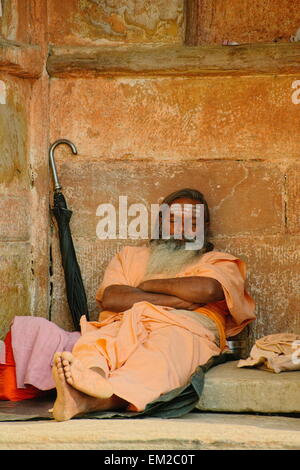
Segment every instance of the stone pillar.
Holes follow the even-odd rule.
[[[45,34],[46,18],[46,10],[39,1],[26,2],[15,0],[6,0],[3,4],[2,15],[0,19],[0,187],[1,195],[0,246],[0,337],[4,337],[14,316],[19,315],[36,315],[48,317],[48,267],[49,263],[48,242],[49,223],[48,218],[48,183],[47,140],[48,126],[47,111],[48,107],[47,90],[48,77],[45,71],[45,63],[47,46]]]

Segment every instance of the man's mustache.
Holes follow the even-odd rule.
[[[182,234],[179,239],[178,236],[176,239],[174,235],[171,235],[167,238],[162,238],[163,241],[168,242],[173,242],[179,244],[179,245],[184,243],[182,242],[192,242],[196,240],[196,236],[188,237],[186,235]]]

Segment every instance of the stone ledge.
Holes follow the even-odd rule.
[[[70,421],[60,423],[52,421],[0,422],[0,450],[126,450],[130,456],[130,450],[145,450],[149,449],[166,450],[185,450],[189,449],[202,450],[223,450],[240,449],[263,450],[295,450],[300,448],[300,420],[292,417],[279,417],[198,413],[193,412],[181,418],[175,419],[150,418],[144,419],[74,419]]]
[[[189,46],[173,45],[155,46],[151,45],[135,46],[97,46],[93,47],[85,46],[51,46],[47,63],[47,71],[51,77],[82,77],[144,75],[167,76],[215,76],[281,74],[300,74],[300,43],[262,43],[233,46]]]
[[[0,39],[0,72],[2,72],[18,76],[24,78],[37,78],[41,75],[43,67],[43,60],[40,47],[36,45],[27,45],[8,40]]]
[[[200,411],[237,412],[285,413],[300,413],[300,371],[282,372],[278,374],[253,368],[237,368],[238,361],[234,361],[219,365],[209,370],[205,376],[205,382],[203,391],[197,407]]]

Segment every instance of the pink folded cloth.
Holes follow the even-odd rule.
[[[41,390],[49,390],[55,387],[52,375],[53,356],[55,352],[72,351],[74,345],[80,336],[80,332],[68,332],[62,329],[55,324],[41,317],[21,316],[16,316],[11,327],[13,353],[16,366],[16,379],[18,388],[25,388],[25,384],[30,384]],[[0,363],[5,363],[5,358],[3,354],[0,355]]]

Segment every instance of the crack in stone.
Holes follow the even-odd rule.
[[[249,169],[242,165],[245,172],[246,173],[245,176],[234,185],[232,187],[230,192],[223,198],[221,200],[218,205],[215,205],[211,210],[212,213],[214,213],[219,210],[219,209],[224,202],[229,198],[231,198],[234,194],[237,187],[241,184],[248,178],[249,174]]]

